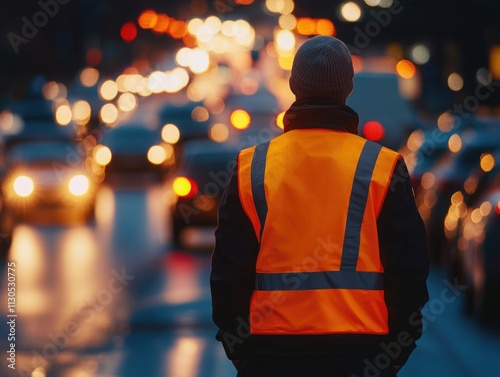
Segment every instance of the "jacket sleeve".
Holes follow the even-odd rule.
[[[401,348],[401,353],[394,358],[393,365],[403,365],[416,346],[415,341],[419,339],[423,330],[421,309],[429,299],[426,282],[429,272],[429,256],[426,231],[421,217],[416,206],[410,179],[404,160],[400,158],[396,164],[389,188],[377,222],[379,242],[382,263],[384,268],[384,279],[385,299],[388,310],[390,334],[387,341],[399,343]]]
[[[234,360],[241,359],[250,352],[251,342],[249,330],[249,312],[250,300],[255,284],[255,268],[259,245],[252,224],[241,206],[238,189],[238,166],[236,165],[231,178],[224,192],[219,209],[218,224],[215,234],[215,246],[212,257],[210,281],[212,300],[212,319],[219,329],[216,338],[222,342],[228,358]]]

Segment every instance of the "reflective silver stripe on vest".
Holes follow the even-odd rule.
[[[281,273],[257,273],[255,290],[305,290],[328,289],[350,289],[379,290],[383,289],[383,273],[355,271],[359,254],[361,228],[374,167],[382,146],[368,140],[363,147],[355,172],[347,215],[341,262],[340,271],[328,271]],[[268,209],[265,196],[264,185],[265,161],[270,142],[257,146],[253,157],[251,174],[253,198],[261,226],[261,237],[263,230]]]
[[[350,199],[347,216],[346,227],[344,238],[342,256],[340,270],[355,270],[357,264],[359,252],[361,231],[361,227],[365,211],[368,194],[375,164],[381,149],[381,145],[367,141],[364,146],[357,164]]]
[[[330,289],[351,289],[374,290],[383,290],[383,273],[373,272],[364,272],[349,270],[342,270],[340,271],[327,271],[309,272],[287,273],[260,273],[256,274],[256,289],[265,291],[284,290],[307,290]]]
[[[265,194],[264,181],[266,162],[267,152],[269,147],[270,141],[257,145],[252,159],[251,168],[251,175],[252,193],[254,204],[260,223],[260,239],[261,239],[267,215],[268,208]]]

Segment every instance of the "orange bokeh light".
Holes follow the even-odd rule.
[[[396,70],[399,75],[404,78],[408,79],[414,77],[416,73],[416,68],[414,64],[410,61],[405,59],[399,61],[396,65]]]
[[[187,33],[187,34],[183,36],[183,41],[185,46],[193,48],[194,47],[197,45],[197,39],[196,37],[189,33]]]
[[[158,18],[158,14],[153,10],[145,10],[139,17],[138,19],[138,23],[141,28],[146,29],[153,29],[155,26],[157,22]]]
[[[230,117],[231,124],[232,124],[234,128],[241,130],[246,129],[250,126],[251,121],[251,117],[250,116],[246,111],[241,109],[234,110]]]
[[[311,18],[298,18],[297,21],[296,29],[299,34],[306,35],[311,35],[315,34],[316,30],[316,22]]]
[[[157,20],[152,30],[158,33],[163,33],[167,32],[169,26],[170,20],[170,18],[165,14],[158,14],[157,16]]]
[[[173,20],[168,27],[168,33],[173,37],[171,38],[179,39],[183,38],[187,33],[187,26],[185,22],[180,20]]]
[[[336,34],[335,26],[334,26],[333,22],[327,19],[318,19],[316,23],[316,32],[318,35],[322,35],[333,36]]]
[[[253,0],[234,0],[236,4],[243,5],[249,5],[253,3],[255,1]]]

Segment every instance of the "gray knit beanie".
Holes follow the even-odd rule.
[[[350,52],[344,43],[336,38],[328,36],[316,36],[303,43],[298,50],[294,58],[289,83],[291,91],[295,94],[297,100],[306,97],[328,97],[339,101],[345,103],[346,99],[353,90],[353,67]]]

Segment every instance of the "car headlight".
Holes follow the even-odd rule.
[[[14,180],[13,185],[14,192],[19,196],[22,197],[27,197],[33,193],[34,189],[34,183],[32,179],[26,176],[22,175],[23,176],[19,176]]]
[[[76,196],[81,196],[87,193],[90,185],[89,180],[86,176],[82,175],[76,175],[69,180],[68,187],[70,193]]]

